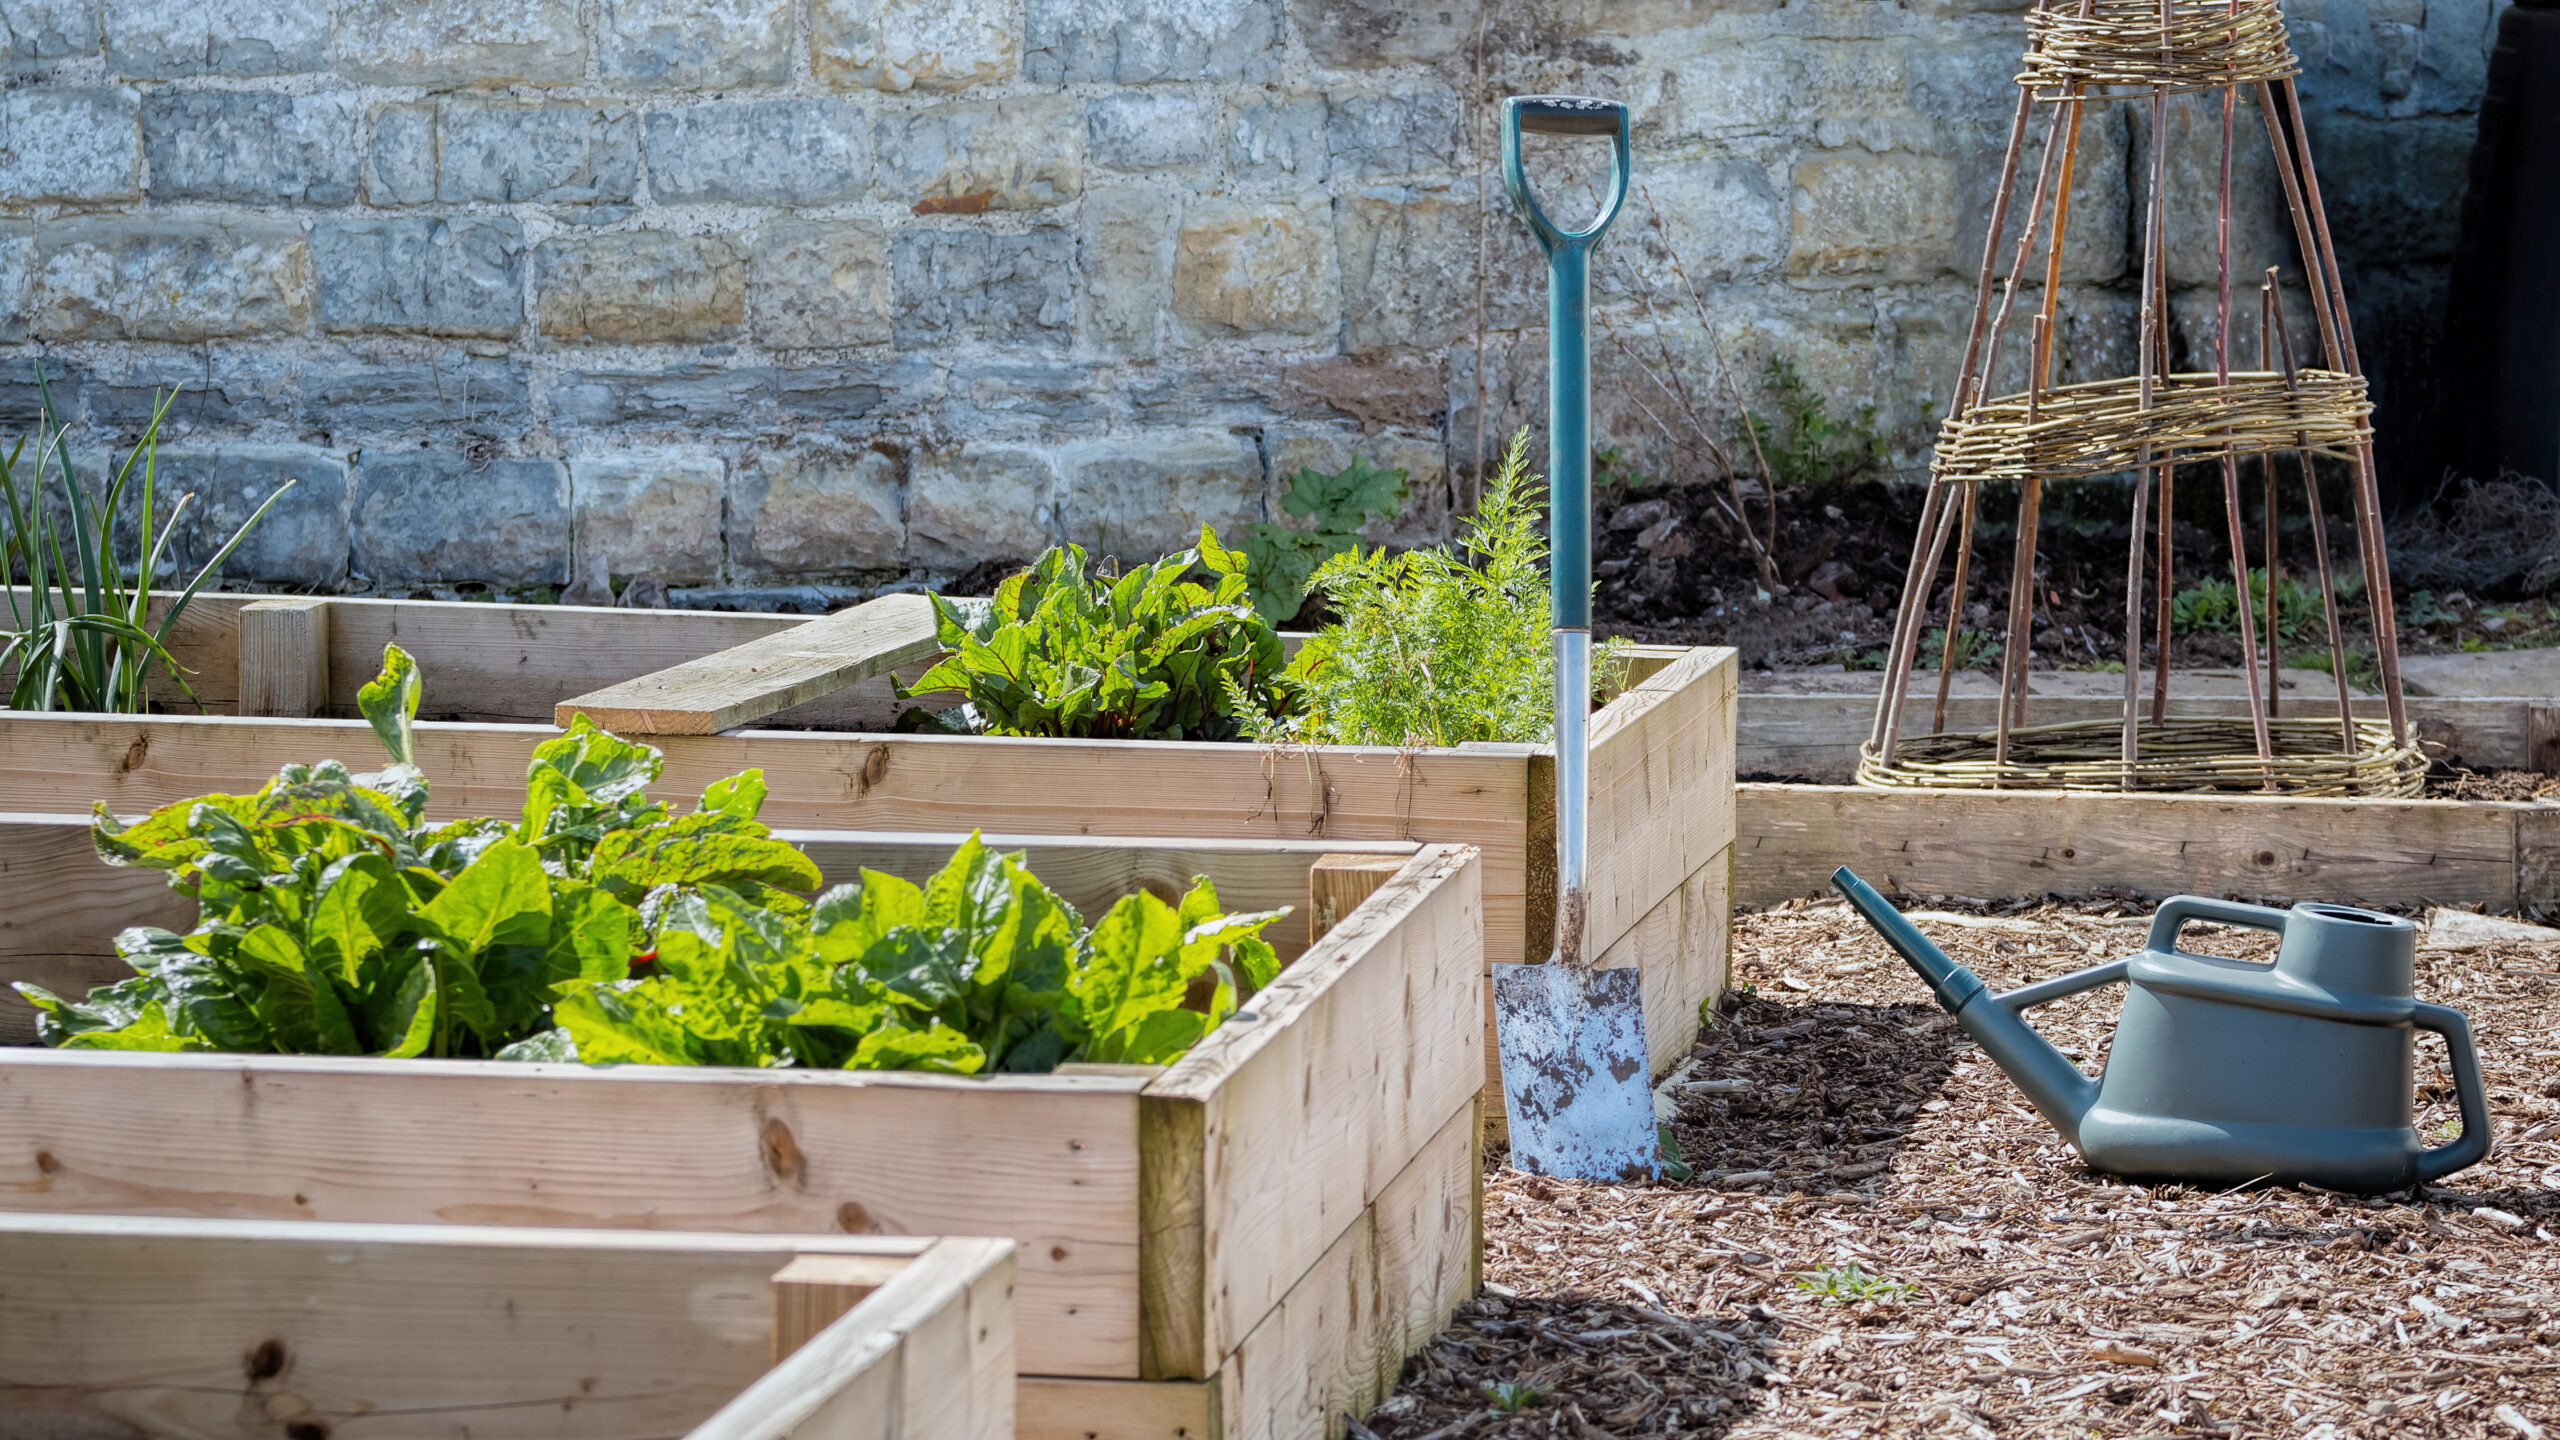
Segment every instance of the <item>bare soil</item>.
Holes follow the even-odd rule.
[[[2220,1193],[2126,1183],[2088,1171],[1859,920],[1834,904],[1737,917],[1732,1004],[1681,1071],[1676,1134],[1698,1178],[1642,1188],[1554,1183],[1493,1167],[1486,1186],[1486,1292],[1405,1368],[1402,1386],[1352,1432],[1382,1440],[1702,1434],[1744,1437],[1955,1436],[2532,1436],[2560,1428],[2560,1085],[2560,952],[2535,946],[2420,954],[2419,993],[2466,1009],[2477,1034],[2501,1142],[2487,1163],[2420,1191],[2366,1199],[2289,1186]],[[1928,911],[1921,928],[1997,987],[2055,975],[2136,949],[2147,914],[2131,905],[2014,903]],[[2104,1059],[2116,999],[2102,991],[2036,1012],[2049,1037],[2092,1068]],[[2456,1114],[2439,1047],[2422,1040],[2417,1123],[2433,1140],[2448,1137]],[[2197,948],[2264,959],[2273,936],[2190,927]]]

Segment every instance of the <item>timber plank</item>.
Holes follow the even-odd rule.
[[[1854,780],[1860,747],[1871,730],[1875,696],[1768,694],[1745,693],[1739,700],[1737,763],[1741,774],[1837,784]],[[2534,768],[2530,724],[2532,700],[2523,698],[2407,696],[2404,702],[2421,739],[2442,749],[2443,757],[2478,769]],[[2029,699],[2029,717],[2036,723],[2118,719],[2122,709],[2118,697],[2038,696]],[[1949,730],[1988,729],[1996,724],[1996,699],[1984,696],[1954,696],[1947,702]],[[2172,697],[2180,714],[2246,716],[2246,700],[2240,697]],[[2335,698],[2287,696],[2284,703],[2286,716],[2335,716]],[[2354,702],[2357,715],[2383,719],[2383,701],[2377,697]]]
[[[1481,1098],[1472,1098],[1443,1122],[1427,1143],[1229,1356],[1219,1376],[1224,1440],[1324,1440],[1336,1414],[1363,1414],[1394,1388],[1404,1359],[1447,1325],[1457,1305],[1481,1288]]]
[[[1738,787],[1741,827],[1735,866],[1735,903],[1756,906],[1824,892],[1832,868],[1845,862],[1880,889],[1990,897],[2043,893],[2082,894],[2094,885],[2128,887],[2148,897],[2179,893],[2284,895],[2374,904],[2478,903],[2502,910],[2515,906],[2518,887],[2514,805],[2483,802],[1938,790],[1889,791],[1848,787],[1747,784]]]
[[[1018,1378],[1015,1440],[1218,1440],[1222,1436],[1217,1381],[1141,1381],[1073,1379],[1025,1374]]]
[[[1699,647],[1627,691],[1593,717],[1590,746],[1588,954],[1603,953],[1734,839],[1733,774],[1737,671],[1736,652],[1725,647]]]
[[[112,1052],[21,1050],[0,1055],[0,1209],[425,1223],[830,1233],[844,1230],[1008,1236],[1020,1242],[1023,1368],[1062,1375],[1135,1376],[1137,1346],[1137,1081],[1104,1077],[927,1077],[897,1073],[663,1068],[176,1054],[137,1059]]]
[[[940,653],[932,602],[924,595],[895,593],[731,648],[563,701],[554,709],[553,722],[566,728],[574,715],[584,714],[601,727],[627,737],[712,734],[763,719]]]
[[[2560,805],[2540,804],[2518,809],[2514,816],[2516,827],[2516,908],[2529,913],[2547,914],[2560,909]]]
[[[256,600],[237,611],[239,659],[238,710],[242,715],[288,717],[319,715],[326,707],[328,690],[328,638],[331,601],[317,597],[280,597]]]
[[[1443,1120],[1482,1088],[1481,874],[1475,854],[1462,847],[1432,847],[1408,862],[1400,874],[1252,1000],[1257,1022],[1226,1025],[1199,1044],[1145,1091],[1142,1109],[1200,1118],[1152,1122],[1149,1133],[1198,1125],[1200,1216],[1196,1250],[1151,1242],[1143,1258],[1147,1378],[1205,1378],[1428,1142]],[[1178,1217],[1181,1205],[1154,1195],[1143,1202],[1151,1225]],[[1186,1174],[1173,1182],[1179,1192],[1195,1184]]]
[[[0,1269],[10,1280],[0,1304],[0,1408],[12,1433],[59,1430],[264,1440],[306,1415],[355,1440],[551,1437],[607,1440],[694,1432],[704,1440],[783,1440],[787,1406],[822,1412],[828,1398],[883,1379],[893,1399],[907,1371],[949,1397],[902,1432],[916,1440],[990,1440],[1009,1433],[982,1420],[1010,1420],[1010,1343],[1000,1290],[1011,1274],[1010,1242],[831,1236],[747,1236],[32,1215],[0,1217]],[[895,1270],[875,1304],[848,1315],[789,1367],[768,1371],[767,1276],[796,1255],[812,1253],[884,1263]],[[983,1322],[1002,1368],[911,1352],[913,1337],[951,1316]]]
[[[87,821],[78,817],[0,815],[0,987],[22,981],[75,997],[96,985],[111,983],[132,973],[111,948],[115,932],[132,924],[184,929],[195,916],[195,903],[169,890],[166,876],[158,871],[110,867],[96,857]],[[0,1044],[21,1045],[33,1042],[35,1011],[13,990],[0,989]]]

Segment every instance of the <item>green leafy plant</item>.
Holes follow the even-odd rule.
[[[991,851],[974,835],[925,886],[866,869],[858,883],[829,890],[803,915],[779,915],[710,884],[689,889],[653,915],[653,963],[642,977],[573,980],[554,1009],[561,1028],[522,1053],[601,1062],[920,1069],[959,1074],[1049,1070],[1068,1060],[1165,1064],[1185,1051],[1278,972],[1277,956],[1259,932],[1286,911],[1224,916],[1210,882],[1199,878],[1176,906],[1143,891],[1125,896],[1092,927],[1024,867],[1021,855]]]
[[[2174,593],[2171,603],[2172,632],[2182,634],[2218,634],[2234,632],[2238,623],[2237,592],[2229,579],[2214,578]],[[2284,574],[2277,583],[2280,634],[2288,638],[2311,632],[2322,624],[2323,607],[2317,590],[2290,574]],[[2253,622],[2263,628],[2267,611],[2267,575],[2263,569],[2249,570]]]
[[[1916,1286],[1867,1272],[1853,1262],[1845,1267],[1823,1266],[1799,1276],[1794,1283],[1798,1291],[1817,1296],[1832,1305],[1872,1301],[1894,1303],[1916,1292]]]
[[[1281,504],[1285,512],[1313,523],[1307,530],[1261,521],[1249,526],[1239,548],[1248,559],[1248,592],[1257,611],[1275,626],[1298,616],[1311,574],[1325,561],[1358,546],[1360,529],[1368,520],[1396,515],[1406,499],[1408,471],[1381,469],[1356,454],[1344,469],[1329,474],[1306,466],[1295,472]]]
[[[2413,628],[2421,628],[2438,624],[2460,624],[2462,617],[2459,611],[2447,603],[2433,591],[2421,589],[2409,592],[2400,602],[2402,623]]]
[[[1494,1412],[1505,1415],[1516,1415],[1545,1404],[1548,1393],[1546,1387],[1529,1382],[1515,1381],[1501,1381],[1482,1387],[1487,1399]]]
[[[1028,570],[1005,579],[988,605],[967,609],[933,596],[943,657],[900,698],[952,690],[966,699],[962,719],[954,722],[911,708],[902,726],[1004,735],[1087,738],[1225,740],[1240,732],[1235,696],[1264,709],[1293,714],[1298,708],[1278,633],[1247,602],[1247,558],[1218,544],[1213,529],[1203,526],[1198,547],[1116,577],[1088,578],[1080,546],[1053,547]],[[1189,577],[1205,570],[1206,586]]]
[[[1863,405],[1849,419],[1833,419],[1824,401],[1785,357],[1772,355],[1764,368],[1763,388],[1778,413],[1774,416],[1749,415],[1750,432],[1771,480],[1781,488],[1846,484],[1882,467],[1886,457],[1885,443],[1875,424],[1875,405]]]
[[[157,515],[156,436],[175,392],[162,396],[140,440],[100,493],[94,495],[74,477],[66,427],[54,417],[49,388],[38,374],[42,412],[32,456],[23,438],[0,465],[0,567],[27,586],[24,602],[11,591],[9,629],[0,638],[0,667],[17,667],[7,702],[12,709],[142,713],[148,710],[147,680],[156,666],[191,699],[195,698],[166,641],[201,588],[294,482],[277,487],[200,568],[153,623],[152,591],[193,495],[181,495],[164,518]],[[132,499],[136,566],[129,581],[116,559],[116,525],[129,495]],[[62,498],[51,505],[45,492],[48,469],[59,471]]]
[[[1958,627],[1952,668],[1959,671],[1990,663],[2000,657],[2005,649],[2004,641],[1985,632],[1965,627]],[[1943,626],[1929,628],[1924,637],[1919,652],[1924,664],[1934,666],[1944,653],[1945,631]]]
[[[1649,479],[1636,468],[1632,458],[1620,446],[1594,447],[1592,454],[1592,483],[1595,494],[1611,490],[1630,491],[1645,488]]]
[[[1236,687],[1230,699],[1254,739],[1275,744],[1331,743],[1434,747],[1477,741],[1541,742],[1552,734],[1552,666],[1542,487],[1526,465],[1526,431],[1516,435],[1456,546],[1401,552],[1349,550],[1320,566],[1311,583],[1341,617],[1302,645],[1288,672],[1302,708],[1279,710]],[[1621,647],[1612,643],[1594,659],[1595,688],[1607,686]]]
[[[788,911],[822,880],[813,863],[755,819],[766,788],[757,770],[712,784],[693,813],[678,815],[643,792],[660,774],[660,752],[606,734],[584,719],[534,750],[521,817],[425,824],[428,784],[415,762],[410,728],[422,696],[415,663],[394,645],[358,703],[392,762],[382,771],[353,776],[337,761],[288,766],[255,795],[207,794],[171,804],[128,826],[98,806],[92,840],[108,864],[159,869],[200,911],[188,933],[133,926],[115,937],[117,951],[137,973],[74,1002],[22,983],[47,1044],[80,1048],[450,1056],[494,1055],[511,1042],[549,1028],[550,1001],[564,983],[624,978],[634,961],[635,903],[665,887],[718,886]]]

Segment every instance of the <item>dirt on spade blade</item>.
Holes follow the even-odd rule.
[[[1629,1187],[1546,1182],[1495,1166],[1486,1176],[1486,1292],[1407,1366],[1397,1392],[1349,1429],[1354,1440],[1636,1436],[2434,1436],[2560,1436],[2560,995],[2560,949],[2523,944],[2419,955],[2419,994],[2469,1013],[2487,1078],[2498,1141],[2489,1162],[2422,1190],[2371,1199],[2274,1185],[2223,1193],[2126,1183],[2088,1171],[1862,923],[1835,903],[1736,918],[1734,1003],[1669,1086],[1693,1182]],[[2063,973],[2138,948],[2147,906],[1912,903],[1920,928],[1997,988]],[[2088,1069],[2102,1061],[2120,990],[2039,1009],[2039,1027]],[[2440,1043],[2421,1039],[2417,1123],[2433,1143],[2459,1124]],[[2265,959],[2274,936],[2191,925],[2187,948]]]

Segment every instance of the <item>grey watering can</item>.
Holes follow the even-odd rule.
[[[2437,1179],[2481,1161],[2490,1146],[2490,1123],[2476,1052],[2462,1012],[2413,999],[2415,927],[2403,918],[2335,905],[2300,903],[2288,910],[2188,896],[2171,897],[2155,912],[2145,946],[2133,956],[1996,995],[1926,938],[1880,895],[1843,866],[1832,878],[1849,902],[1927,982],[1938,1000],[2095,1170],[2227,1187],[2269,1177],[2354,1193],[2382,1193]],[[2093,1082],[2024,1020],[2025,1010],[2119,980],[2128,987],[2104,1073]],[[2445,1037],[2463,1124],[2457,1139],[2428,1149],[2413,1128],[2413,1032],[2420,1028]],[[2269,930],[2284,937],[2272,965],[2177,950],[2181,927],[2195,920]]]

